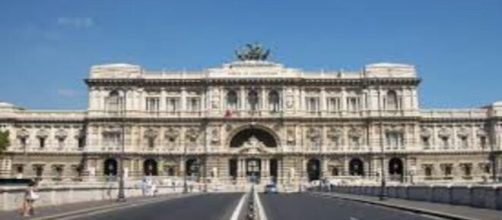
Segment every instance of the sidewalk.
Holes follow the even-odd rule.
[[[151,201],[157,201],[172,199],[182,197],[182,194],[171,194],[159,195],[155,197],[133,197],[127,198],[127,202],[117,202],[114,200],[105,200],[84,202],[78,203],[64,204],[56,206],[37,207],[37,205],[35,202],[35,215],[31,217],[24,217],[19,214],[18,210],[8,211],[0,211],[0,219],[7,219],[11,220],[20,219],[41,219],[53,216],[55,215],[73,212],[91,212],[97,210],[111,209],[129,205],[141,203]],[[198,195],[196,194],[185,194],[188,195]]]
[[[462,206],[446,204],[416,201],[391,198],[387,198],[383,201],[379,201],[379,197],[337,193],[333,192],[312,192],[312,194],[327,197],[331,197],[348,200],[363,202],[409,211],[452,219],[465,220],[502,220],[502,211],[500,211],[489,209],[476,208],[467,206]]]

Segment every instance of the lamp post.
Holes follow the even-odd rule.
[[[119,188],[118,193],[117,202],[124,202],[126,201],[124,189],[124,165],[125,143],[125,133],[126,101],[126,91],[125,89],[121,92],[123,92],[123,100],[121,104],[120,102],[121,111],[120,109],[121,117],[121,153],[119,157],[120,164],[119,171]]]
[[[381,180],[380,187],[379,200],[385,200],[386,194],[386,188],[385,190],[386,184],[385,165],[385,157],[384,159],[385,154],[384,149],[383,136],[384,132],[383,131],[383,126],[381,121],[380,124],[380,137],[381,155],[381,176],[380,174]]]
[[[183,156],[182,158],[184,165],[183,163],[184,168],[183,173],[183,189],[182,193],[185,194],[187,193],[187,166],[186,155],[187,153],[186,144],[184,144]]]

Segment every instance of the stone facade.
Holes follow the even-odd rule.
[[[334,179],[379,180],[383,164],[388,181],[440,182],[447,181],[470,182],[488,181],[501,173],[502,155],[502,102],[474,109],[452,109],[436,110],[420,109],[417,90],[420,80],[413,65],[383,63],[368,65],[358,72],[307,72],[264,60],[242,60],[197,72],[153,72],[136,65],[124,64],[110,64],[93,66],[86,82],[89,92],[88,110],[82,111],[47,111],[27,110],[5,103],[0,105],[0,129],[10,131],[11,146],[0,157],[0,173],[1,177],[38,178],[44,181],[98,181],[112,178],[118,174],[121,156],[124,160],[124,171],[127,179],[138,179],[145,176],[180,177],[185,174],[193,180],[206,183],[245,183],[253,179],[265,182],[295,183],[323,178]]]

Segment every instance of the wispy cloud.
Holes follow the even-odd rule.
[[[57,20],[57,24],[61,26],[64,26],[76,28],[89,28],[95,25],[93,18],[89,17],[58,17]]]
[[[79,95],[78,91],[72,89],[62,88],[57,90],[57,94],[62,97],[73,98],[78,96]]]

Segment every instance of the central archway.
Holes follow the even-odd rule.
[[[231,139],[229,144],[231,148],[236,148],[240,147],[249,140],[253,137],[257,139],[267,147],[269,147],[274,148],[278,146],[278,142],[276,138],[271,132],[259,127],[249,127],[244,129],[243,129],[234,134]]]

